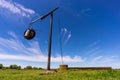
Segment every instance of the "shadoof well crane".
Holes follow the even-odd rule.
[[[50,16],[50,29],[49,36],[48,49],[48,57],[47,70],[50,70],[51,56],[51,52],[52,38],[52,33],[53,19],[53,13],[60,8],[58,7],[56,8],[44,15],[30,22],[29,25],[30,26],[36,22],[40,20],[42,20],[49,16]],[[30,40],[34,38],[36,34],[35,30],[31,28],[30,28],[26,29],[26,31],[24,33],[24,37],[28,40]]]

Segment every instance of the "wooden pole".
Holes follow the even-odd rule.
[[[48,59],[47,70],[50,70],[50,66],[51,58],[51,52],[52,40],[52,31],[53,19],[53,14],[54,13],[50,14],[50,32],[49,37],[48,50]]]

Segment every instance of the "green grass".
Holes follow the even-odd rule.
[[[0,80],[120,80],[120,70],[70,70],[62,72],[58,72],[53,74],[41,74],[45,71],[41,70],[0,70]]]

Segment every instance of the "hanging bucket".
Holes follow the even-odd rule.
[[[35,30],[31,28],[30,28],[26,29],[26,31],[24,33],[24,35],[25,39],[30,40],[34,38],[36,34]]]

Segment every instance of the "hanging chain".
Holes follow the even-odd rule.
[[[61,39],[62,35],[61,34],[61,30],[60,25],[61,27],[60,23],[60,19],[59,17],[58,22],[59,34],[59,38],[60,50],[62,63],[63,65],[63,55],[62,42],[62,37]]]

